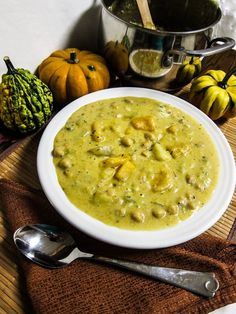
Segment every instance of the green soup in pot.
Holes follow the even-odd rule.
[[[153,21],[158,30],[174,31],[174,32],[178,31],[182,32],[186,31],[197,30],[208,27],[218,19],[220,9],[218,0],[170,0],[166,1],[160,0],[149,0],[148,2]],[[136,0],[105,0],[104,3],[113,14],[125,21],[132,24],[142,26],[142,20],[137,5]]]

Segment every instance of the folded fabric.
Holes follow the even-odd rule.
[[[114,267],[85,260],[76,260],[70,265],[61,269],[50,270],[33,263],[19,253],[19,260],[30,300],[32,304],[34,313],[50,314],[55,313],[59,314],[82,313],[123,314],[182,313],[208,313],[227,304],[236,302],[236,248],[234,243],[204,234],[190,241],[174,247],[152,250],[133,250],[112,246],[93,239],[77,230],[65,221],[48,202],[42,191],[35,190],[7,180],[0,180],[0,195],[1,207],[12,231],[25,224],[42,223],[56,225],[71,233],[81,250],[102,255],[118,257],[123,259],[155,265],[201,271],[214,272],[220,283],[220,287],[215,296],[208,299],[168,284],[164,283]]]

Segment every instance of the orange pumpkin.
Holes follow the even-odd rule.
[[[55,102],[59,105],[62,106],[82,96],[95,91],[107,88],[110,82],[110,76],[109,71],[106,65],[105,59],[101,56],[89,51],[83,50],[79,50],[76,48],[68,48],[64,50],[58,50],[54,52],[41,63],[38,68],[38,75],[41,80],[48,85],[53,94]]]

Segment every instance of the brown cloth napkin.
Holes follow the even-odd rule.
[[[5,213],[12,231],[25,224],[32,223],[43,223],[57,225],[70,232],[78,242],[81,249],[85,251],[137,261],[148,264],[202,271],[215,272],[220,284],[220,289],[213,298],[205,298],[179,288],[114,267],[84,260],[77,260],[65,268],[51,270],[43,268],[31,262],[19,253],[19,260],[24,276],[27,289],[33,308],[33,313],[68,314],[72,313],[93,314],[99,313],[106,314],[123,314],[182,313],[208,313],[227,304],[236,302],[236,249],[235,244],[204,234],[190,241],[174,247],[152,250],[134,250],[115,247],[95,240],[80,232],[67,223],[51,206],[42,192],[5,180],[0,180],[0,196],[1,206]]]

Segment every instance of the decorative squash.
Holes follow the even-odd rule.
[[[192,79],[199,75],[201,71],[202,66],[201,61],[201,59],[197,57],[191,57],[191,59],[185,60],[180,66],[177,72],[176,78],[176,82],[181,85],[184,85],[190,83]]]
[[[189,100],[201,110],[209,116],[212,120],[216,120],[222,117],[229,118],[236,116],[236,76],[232,74],[236,73],[236,67],[226,74],[223,70],[209,70],[203,75],[193,80],[192,85],[190,91]]]
[[[52,107],[53,97],[51,92],[47,85],[45,84],[34,75],[27,70],[23,69],[15,69],[8,57],[4,57],[4,60],[8,69],[7,73],[2,75],[2,81],[0,85],[0,119],[1,121],[7,129],[24,134],[32,132],[38,129],[47,122],[52,113]]]
[[[38,66],[38,75],[40,79],[48,85],[52,92],[56,103],[60,106],[62,106],[88,93],[107,88],[110,82],[110,75],[107,67],[104,58],[92,52],[84,50],[79,50],[75,48],[66,48],[68,49],[55,51]]]
[[[127,72],[129,64],[129,56],[127,48],[123,44],[118,42],[119,41],[110,41],[105,45],[104,52],[104,56],[107,61],[108,64],[111,68],[113,72],[119,76],[123,75]]]

